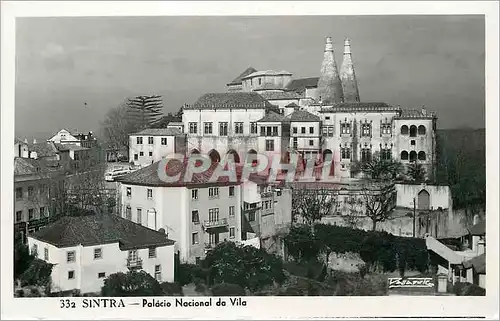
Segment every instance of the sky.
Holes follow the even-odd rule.
[[[386,102],[407,109],[418,109],[425,105],[428,110],[438,112],[438,128],[485,128],[485,30],[483,16],[351,16],[179,17],[90,17],[16,18],[16,76],[15,129],[16,137],[46,139],[63,127],[70,130],[99,132],[100,124],[108,110],[121,104],[129,97],[137,95],[156,94],[164,96],[164,113],[177,111],[184,103],[193,103],[204,93],[226,91],[226,85],[249,66],[259,70],[286,70],[294,74],[293,78],[318,77],[323,55],[325,37],[332,36],[337,64],[341,65],[344,38],[349,37],[362,101]]]

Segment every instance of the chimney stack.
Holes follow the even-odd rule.
[[[331,37],[327,37],[325,43],[324,58],[322,63],[320,77],[318,83],[318,96],[322,96],[322,102],[325,104],[333,104],[340,103],[344,101],[343,94],[342,85],[336,64],[332,41]]]
[[[354,64],[352,59],[350,41],[347,37],[344,42],[344,51],[343,60],[340,73],[340,77],[342,82],[343,96],[345,102],[360,102],[359,91],[357,81],[355,73]]]

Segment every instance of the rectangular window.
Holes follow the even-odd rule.
[[[38,257],[38,246],[39,245],[35,244],[32,246],[31,253],[32,255],[36,257]]]
[[[245,133],[243,131],[243,122],[235,122],[235,134],[241,134]]]
[[[70,271],[68,271],[68,279],[74,279],[74,271],[72,270]]]
[[[297,134],[298,132],[298,128],[297,127],[293,127],[293,134]]]
[[[235,188],[234,186],[230,186],[229,189],[229,196],[231,197],[235,195]]]
[[[248,216],[249,217],[249,221],[251,222],[255,221],[255,212],[250,212]]]
[[[235,227],[231,227],[229,231],[229,236],[230,238],[234,238],[235,236]]]
[[[213,209],[209,209],[209,220],[210,222],[214,222],[219,220],[219,208],[211,208]]]
[[[16,199],[19,200],[23,198],[23,190],[20,186],[19,188],[16,188]]]
[[[298,148],[298,139],[297,137],[293,137],[293,148],[296,149]]]
[[[34,219],[34,209],[28,209],[28,213],[29,219],[28,217],[29,221],[30,221]]]
[[[156,248],[157,247],[150,247],[148,251],[148,257],[151,258],[155,258],[157,257]]]
[[[142,210],[141,208],[137,208],[137,223],[140,225],[142,225]]]
[[[160,282],[162,280],[161,275],[161,265],[155,265],[155,276],[154,276],[156,280]]]
[[[350,134],[351,131],[350,127],[350,123],[341,123],[341,134]]]
[[[309,140],[309,146],[313,146],[314,144],[314,140]]]
[[[326,116],[325,119],[326,120],[330,120],[330,116]]]
[[[49,250],[48,248],[44,248],[44,260],[47,261],[49,260]]]
[[[198,210],[193,210],[192,213],[192,223],[198,224],[199,222],[199,214]]]
[[[40,207],[39,212],[40,210],[40,218],[46,217],[45,216],[45,207]]]
[[[132,194],[131,187],[126,187],[126,195],[127,197],[131,197]]]
[[[267,127],[261,126],[260,129],[260,136],[266,136],[266,130],[265,128]]]
[[[144,156],[144,152],[140,151],[142,152],[139,152],[139,156]]]
[[[219,135],[222,136],[227,136],[228,134],[228,123],[226,122],[221,122],[219,125]]]
[[[80,153],[76,152],[74,154],[74,160],[76,161],[80,160]]]
[[[75,262],[76,258],[76,256],[75,258],[76,254],[75,251],[68,251],[67,254],[67,263],[70,263]]]
[[[326,126],[322,128],[322,134],[323,136],[327,136],[328,134],[328,127]]]
[[[138,144],[142,144],[143,142],[143,137],[137,137],[136,140],[137,145]]]
[[[371,150],[368,148],[365,148],[361,149],[361,161],[364,162],[370,162],[371,160]]]
[[[205,122],[204,125],[204,134],[207,135],[211,135],[213,133],[212,128],[212,122]]]
[[[134,262],[138,261],[138,251],[136,250],[130,250],[128,253],[128,260],[132,262]]]
[[[150,144],[150,145],[154,144],[154,138],[152,137],[148,137],[148,144]]]
[[[16,222],[21,222],[22,220],[22,216],[23,212],[21,211],[17,211],[16,214]]]
[[[273,136],[278,136],[278,126],[273,126]]]
[[[149,153],[149,157],[152,157],[153,156],[153,152],[150,151]]]
[[[309,132],[310,134],[314,134],[314,127],[309,127]]]
[[[266,151],[274,151],[274,140],[266,140]]]
[[[167,145],[167,138],[166,137],[162,137],[161,140],[161,145]]]
[[[369,124],[362,124],[361,127],[361,136],[364,137],[370,137],[371,135],[371,125]]]
[[[101,278],[105,278],[106,274],[105,272],[102,272],[98,273],[98,278],[100,279]]]
[[[306,133],[306,127],[301,127],[301,133],[304,134]]]
[[[270,126],[266,127],[266,136],[272,136],[272,128],[273,127]]]
[[[211,198],[215,198],[219,197],[219,188],[217,187],[211,187],[213,188],[209,188],[209,197]]]
[[[147,197],[148,199],[152,199],[153,197],[153,193],[152,189],[147,189]]]
[[[193,200],[197,200],[198,198],[198,191],[197,189],[193,189],[191,192],[192,194],[192,198]]]
[[[200,264],[201,258],[199,257],[195,257],[195,264],[198,265]]]
[[[132,207],[128,206],[126,208],[126,217],[124,217],[128,220],[132,220],[132,215],[131,208]]]
[[[200,244],[199,243],[199,237],[198,232],[194,232],[193,234],[192,232],[192,245]]]
[[[28,197],[32,197],[34,193],[34,189],[33,186],[29,186],[28,189]]]
[[[229,206],[229,216],[231,217],[235,215],[235,207],[233,206]]]
[[[351,152],[350,148],[346,147],[345,148],[341,148],[341,158],[344,159],[350,159],[351,157]]]
[[[134,154],[134,160],[138,160],[138,154]]]
[[[102,257],[102,248],[95,248],[94,251],[94,260],[101,259]]]
[[[382,124],[381,125],[381,133],[386,135],[391,134],[391,124],[389,123],[384,123]]]
[[[257,134],[258,132],[258,127],[256,122],[252,122],[251,124],[250,122],[251,128],[251,134]]]
[[[197,127],[197,123],[195,122],[189,122],[189,133],[192,134],[197,134],[198,132]]]

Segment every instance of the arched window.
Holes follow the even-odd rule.
[[[409,155],[410,161],[411,162],[413,162],[417,160],[417,153],[415,151],[411,151]]]
[[[418,134],[421,135],[425,135],[426,133],[426,127],[422,125],[418,126]]]
[[[408,152],[406,151],[402,151],[401,154],[401,160],[408,160]]]
[[[410,128],[410,137],[416,137],[417,135],[417,127],[414,125],[413,124]]]
[[[426,159],[426,153],[424,151],[420,151],[418,154],[418,160],[422,160],[425,161]]]
[[[408,126],[404,125],[401,127],[401,134],[404,135],[408,135]]]

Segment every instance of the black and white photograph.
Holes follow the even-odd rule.
[[[44,3],[3,2],[2,23],[2,293],[2,318],[52,316],[65,319],[90,317],[224,318],[251,317],[452,317],[489,318],[498,315],[498,123],[498,2],[454,2],[428,7],[429,13],[405,11],[403,0],[383,13],[378,3],[298,2],[292,9],[284,4],[236,2],[183,5],[173,2],[79,2]]]

